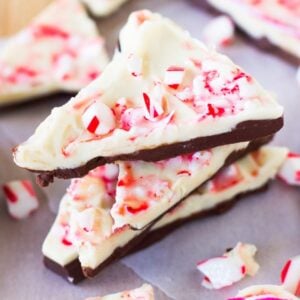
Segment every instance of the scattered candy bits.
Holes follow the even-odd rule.
[[[300,295],[300,256],[297,256],[287,261],[281,272],[281,282],[284,289],[299,297]]]
[[[299,299],[287,291],[281,286],[273,285],[255,285],[257,286],[252,286],[240,291],[236,297],[230,298],[227,300],[294,300]]]
[[[17,180],[11,181],[3,185],[3,190],[6,200],[8,208],[9,213],[13,218],[18,219],[23,219],[28,217],[31,213],[37,209],[39,205],[37,197],[32,185],[30,181],[26,180]]]
[[[295,185],[299,186],[300,184],[300,154],[297,154],[290,152],[287,157],[285,162],[278,174],[278,178],[290,185]]]
[[[97,135],[103,135],[107,134],[112,131],[115,127],[115,119],[114,115],[112,111],[108,106],[103,103],[99,102],[95,102],[90,106],[89,106],[82,116],[82,121],[86,129],[91,133]]]
[[[241,280],[247,275],[254,276],[259,269],[259,265],[255,262],[254,257],[257,250],[254,245],[241,243],[239,242],[233,249],[227,252],[222,256],[214,258],[209,259],[198,263],[197,266],[198,270],[205,276],[202,282],[203,286],[209,289],[219,289],[224,287],[229,286],[236,282]]]
[[[234,25],[230,18],[226,16],[219,16],[211,21],[207,24],[203,31],[203,38],[204,42],[210,46],[220,47],[224,47],[229,45],[232,44],[234,37]]]
[[[129,290],[114,294],[101,297],[88,298],[85,300],[154,300],[154,292],[152,286],[148,284],[143,284],[141,287],[133,290]]]

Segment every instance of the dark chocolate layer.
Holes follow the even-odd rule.
[[[71,283],[76,284],[84,280],[85,278],[84,274],[83,274],[81,266],[79,260],[77,259],[74,260],[68,264],[64,266],[59,265],[58,263],[54,261],[49,258],[44,256],[44,265],[55,273],[65,278]]]
[[[297,67],[300,63],[300,59],[296,56],[289,52],[284,50],[284,49],[278,47],[269,41],[266,37],[257,39],[250,35],[241,27],[237,24],[240,34],[241,32],[244,38],[245,38],[261,50],[267,53],[269,53],[285,60],[293,65],[297,65]],[[227,14],[213,7],[206,1],[208,0],[190,0],[190,2],[191,2],[197,6],[204,9],[213,15],[217,16],[220,15],[225,15]],[[229,17],[232,19],[230,15]]]
[[[93,277],[96,275],[108,265],[112,262],[124,256],[128,253],[133,251],[137,247],[139,247],[139,245],[144,239],[148,235],[151,228],[155,223],[163,217],[164,213],[145,229],[135,238],[123,247],[117,248],[109,258],[108,258],[95,269],[85,268],[82,270],[78,259],[70,263],[66,266],[61,266],[47,257],[44,257],[44,262],[45,266],[61,276],[66,278],[73,283],[77,283],[83,280],[85,276],[88,277]],[[251,152],[257,150],[261,146],[269,142],[273,137],[265,137],[267,138],[260,139],[250,143],[246,149],[234,152],[229,155],[225,162],[224,167],[232,163]],[[220,206],[215,209],[210,210],[211,212],[220,213]],[[183,199],[179,203],[185,200]],[[192,217],[196,219],[196,216]],[[170,210],[174,208],[173,206]]]
[[[268,184],[265,184],[264,186],[255,190],[241,193],[235,196],[234,198],[219,204],[213,208],[209,209],[199,212],[193,214],[186,218],[182,218],[155,230],[148,232],[147,237],[135,248],[129,253],[133,253],[148,247],[154,243],[162,239],[167,235],[174,231],[182,225],[188,222],[190,222],[198,219],[215,215],[220,215],[226,212],[234,206],[238,202],[246,196],[254,194],[267,190]]]
[[[176,143],[168,145],[164,145],[157,148],[138,151],[130,154],[127,154],[110,157],[98,157],[91,160],[83,166],[72,169],[59,169],[51,171],[46,171],[30,170],[33,172],[39,173],[38,177],[38,183],[42,186],[46,186],[53,181],[55,177],[66,179],[73,178],[78,178],[84,176],[91,170],[98,166],[117,161],[128,161],[141,160],[151,162],[162,160],[181,155],[224,145],[246,141],[250,141],[271,135],[275,133],[283,127],[283,117],[273,120],[266,120],[246,121],[239,124],[230,132],[220,134],[206,137],[201,137],[193,139],[189,141]]]

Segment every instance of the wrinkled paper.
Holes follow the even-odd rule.
[[[247,197],[226,214],[195,221],[180,228],[161,241],[150,247],[113,264],[92,280],[88,280],[76,286],[71,285],[45,268],[42,263],[41,245],[54,219],[59,202],[69,181],[56,180],[49,188],[41,189],[36,186],[41,204],[40,209],[29,219],[18,222],[11,219],[7,213],[3,197],[0,193],[0,298],[13,300],[20,299],[38,300],[42,299],[71,300],[83,299],[88,296],[102,295],[140,286],[144,281],[154,285],[157,299],[176,299],[180,300],[193,299],[220,300],[236,294],[238,290],[252,284],[267,283],[279,284],[279,272],[287,259],[300,253],[300,237],[298,230],[300,223],[300,190],[286,186],[280,182],[273,182],[268,191]],[[273,143],[290,147],[294,151],[300,151],[299,126],[300,89],[295,80],[296,66],[260,51],[239,36],[234,45],[223,51],[258,79],[264,86],[278,95],[278,99],[285,107],[285,127],[277,136]],[[50,112],[53,107],[60,105],[69,99],[67,95],[49,97],[10,108],[0,109],[0,183],[15,179],[28,178],[34,180],[34,175],[15,166],[12,161],[10,149],[31,135],[36,127]],[[262,267],[254,278],[249,277],[228,288],[217,291],[209,291],[201,286],[201,276],[196,269],[197,261],[223,254],[225,249],[235,245],[239,241],[254,243],[258,248],[257,260]],[[111,56],[117,41],[118,33],[131,11],[146,8],[159,12],[171,18],[191,32],[194,37],[201,38],[202,26],[213,17],[195,5],[195,1],[173,0],[131,0],[120,11],[109,17],[98,21],[100,31],[107,39],[107,45]]]

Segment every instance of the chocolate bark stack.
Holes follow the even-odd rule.
[[[227,208],[237,196],[261,188],[275,175],[286,155],[286,149],[262,146],[283,126],[283,109],[251,76],[234,64],[226,57],[208,49],[172,22],[148,11],[140,11],[132,14],[120,35],[120,48],[101,76],[84,89],[64,106],[54,109],[51,114],[38,128],[30,139],[16,148],[14,154],[15,162],[20,166],[38,173],[40,183],[45,186],[55,178],[74,178],[62,200],[57,218],[43,245],[46,266],[68,278],[72,282],[77,282],[86,277],[93,277],[110,262],[152,242],[174,227],[188,220]]]

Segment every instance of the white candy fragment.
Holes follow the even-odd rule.
[[[300,256],[297,256],[287,261],[281,272],[281,282],[284,289],[299,297],[300,295]]]
[[[278,178],[282,180],[286,183],[290,185],[295,185],[300,186],[300,155],[298,154],[292,153],[290,152],[287,156],[286,160],[278,174]]]
[[[101,297],[88,298],[85,300],[154,300],[154,292],[152,286],[148,284],[144,284],[139,288],[132,290],[125,291],[118,293]]]
[[[8,208],[9,213],[13,218],[18,219],[23,219],[28,217],[31,213],[37,209],[39,205],[37,197],[32,185],[30,181],[26,180],[15,180],[7,183],[3,185],[3,190]]]
[[[82,117],[82,121],[84,125],[84,126],[89,132],[94,134],[97,135],[103,135],[107,134],[112,131],[115,127],[115,119],[114,115],[112,111],[108,106],[103,103],[99,102],[95,102],[83,113]]]
[[[259,269],[259,265],[255,262],[254,257],[257,250],[254,245],[248,244],[238,243],[235,248],[225,253],[223,256],[210,259],[201,262],[197,264],[198,270],[205,276],[202,282],[203,286],[209,289],[219,289],[231,285],[236,282],[241,280],[247,275],[254,276]]]
[[[220,47],[221,46],[226,46],[232,43],[234,38],[234,25],[230,18],[226,16],[219,16],[211,21],[207,24],[203,31],[203,38],[204,42],[210,46]]]
[[[257,286],[252,286],[245,289],[239,292],[237,296],[232,298],[226,299],[229,300],[295,300],[300,299],[291,294],[287,291],[281,286],[273,285],[255,285]]]
[[[183,81],[185,73],[185,69],[182,67],[175,66],[171,66],[166,70],[164,78],[164,83],[170,87],[176,90]]]

